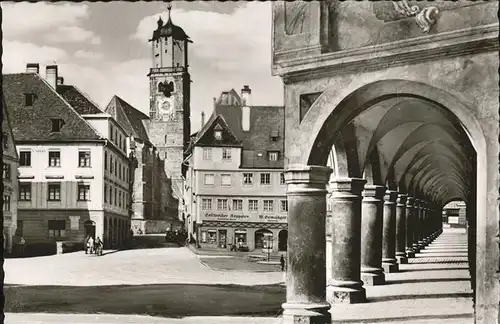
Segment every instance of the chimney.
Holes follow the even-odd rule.
[[[251,90],[248,85],[244,85],[242,90],[241,91],[242,106],[251,106]]]
[[[251,90],[248,85],[244,85],[242,91],[241,89],[242,109],[242,130],[245,131],[249,131],[250,129],[250,116],[251,94]]]
[[[205,123],[205,114],[202,110],[201,115],[201,128],[199,129],[203,128],[203,127]]]
[[[63,85],[64,83],[64,78],[62,77],[57,77],[57,85]]]
[[[46,81],[55,89],[57,85],[58,72],[58,68],[57,65],[47,65],[46,68]]]
[[[39,73],[39,64],[37,63],[27,63],[26,68],[26,72],[29,73]]]

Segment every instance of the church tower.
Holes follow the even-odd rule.
[[[158,150],[161,159],[165,159],[165,172],[172,181],[172,187],[174,195],[179,201],[179,218],[183,218],[181,213],[183,194],[183,178],[187,169],[183,164],[190,137],[190,75],[188,71],[188,44],[192,42],[183,29],[173,24],[171,17],[171,5],[168,4],[169,17],[165,25],[161,18],[157,21],[158,26],[150,40],[152,51],[152,66],[148,75],[150,79],[150,119],[148,125],[149,137],[152,143]]]

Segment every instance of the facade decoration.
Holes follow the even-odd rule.
[[[433,25],[435,24],[440,12],[439,8],[435,6],[426,6],[422,9],[420,9],[419,5],[412,5],[410,6],[407,0],[403,0],[401,1],[393,1],[393,5],[395,10],[401,14],[407,17],[415,17],[416,24],[420,27],[424,33],[428,33]]]

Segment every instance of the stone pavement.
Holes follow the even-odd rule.
[[[333,305],[332,310],[332,323],[355,323],[376,324],[385,323],[404,324],[473,324],[472,291],[470,285],[466,253],[467,247],[465,229],[445,229],[444,233],[406,265],[400,265],[401,272],[386,275],[387,284],[382,286],[367,287],[368,302],[363,304],[345,305]],[[181,319],[171,319],[143,316],[92,315],[52,314],[17,314],[7,313],[5,323],[72,323],[76,324],[119,323],[185,324],[204,323],[278,324],[280,318],[224,317],[189,317]],[[233,271],[226,274],[227,280],[232,281],[261,283],[262,277],[246,273],[242,275]],[[195,262],[197,266],[196,271],[201,277],[196,281],[210,282],[210,278],[203,278],[203,271],[211,271]],[[167,277],[164,273],[162,280],[182,279],[187,280],[189,276],[177,274]],[[6,268],[7,275],[6,282],[11,282],[15,275],[9,274],[8,264]],[[283,279],[280,273],[273,280],[278,282]],[[214,274],[213,278],[221,281],[221,274]],[[151,275],[148,269],[146,276],[153,277],[158,274]],[[252,277],[244,281],[242,277]],[[272,276],[268,272],[265,276]],[[148,253],[160,253],[159,251]]]

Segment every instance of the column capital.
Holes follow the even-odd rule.
[[[326,188],[327,183],[333,170],[331,168],[322,166],[298,165],[291,165],[284,171],[285,180],[287,187],[287,195],[292,195],[296,194],[303,195],[323,195],[327,193]]]
[[[365,185],[362,195],[365,199],[367,198],[370,200],[381,200],[384,196],[386,189],[384,186],[378,185]]]
[[[387,190],[385,191],[384,200],[384,204],[388,205],[393,204],[395,204],[398,197],[398,192],[396,191],[391,190]]]
[[[406,203],[408,195],[407,194],[399,193],[398,193],[396,202],[398,207],[402,207],[406,206]]]
[[[353,196],[357,197],[361,196],[361,193],[366,182],[366,179],[354,178],[337,178],[333,181],[329,181],[329,191],[333,197],[331,198],[348,197]]]

